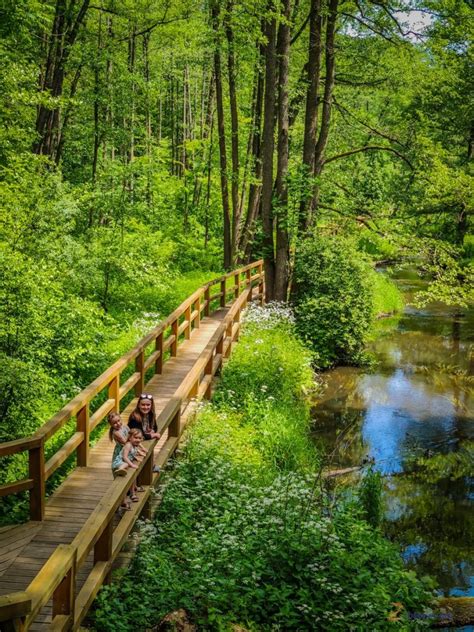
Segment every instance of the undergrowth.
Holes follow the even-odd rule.
[[[410,625],[423,626],[423,622],[409,623],[408,610],[422,611],[430,595],[428,587],[412,573],[405,571],[399,554],[368,521],[356,502],[334,502],[326,492],[320,474],[319,459],[309,437],[309,413],[306,394],[312,385],[311,356],[296,336],[290,313],[276,306],[272,311],[254,309],[249,315],[242,338],[223,373],[214,401],[200,409],[183,456],[166,482],[162,502],[152,522],[143,525],[140,547],[129,569],[121,574],[119,580],[100,590],[93,617],[97,631],[133,631],[156,625],[168,612],[184,608],[198,630],[230,630],[235,623],[249,630],[362,630],[409,629]]]

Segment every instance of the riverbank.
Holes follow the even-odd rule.
[[[324,374],[324,396],[313,411],[315,441],[321,450],[333,454],[333,468],[352,468],[364,461],[373,461],[375,469],[383,475],[385,507],[385,533],[401,547],[407,567],[422,575],[434,576],[442,596],[469,597],[474,596],[473,577],[474,561],[473,557],[472,464],[473,429],[472,378],[469,352],[474,336],[474,309],[451,309],[438,302],[423,308],[415,308],[412,302],[417,291],[423,290],[425,283],[414,270],[398,270],[394,275],[409,304],[392,327],[389,335],[379,337],[370,347],[375,361],[370,371],[349,367],[341,367]],[[344,441],[338,440],[343,432]]]
[[[396,548],[366,522],[359,502],[337,502],[321,478],[321,460],[311,441],[308,395],[313,383],[311,356],[296,336],[291,316],[285,309],[254,310],[226,368],[214,400],[199,412],[183,456],[167,479],[162,502],[153,522],[144,527],[142,542],[131,566],[118,582],[102,589],[95,612],[96,630],[130,630],[154,626],[168,613],[183,608],[198,629],[224,630],[237,623],[251,630],[292,630],[311,629],[346,630],[351,627],[377,630],[389,625],[403,630],[409,623],[409,612],[425,612],[431,597],[429,586],[405,569]]]

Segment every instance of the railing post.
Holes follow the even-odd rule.
[[[240,273],[234,275],[234,298],[237,299],[240,293]]]
[[[181,424],[180,423],[181,412],[182,411],[178,410],[172,420],[168,428],[168,436],[171,437],[179,437],[180,435],[180,428]]]
[[[101,561],[109,561],[112,555],[113,531],[113,517],[109,521],[105,528],[103,532],[97,541],[94,547],[94,564]]]
[[[27,617],[31,611],[32,607],[32,600],[26,591],[20,591],[16,592],[12,592],[6,595],[0,597],[0,628],[2,632],[22,632],[26,629],[25,624]]]
[[[45,469],[44,446],[44,437],[41,437],[40,445],[36,448],[29,449],[29,478],[33,479],[34,485],[31,489],[29,495],[30,520],[41,521],[44,519],[45,505]]]
[[[150,449],[150,454],[146,456],[146,461],[144,465],[137,478],[137,485],[145,485],[147,486],[152,484],[153,480],[153,473],[154,451]]]
[[[89,416],[89,404],[87,403],[77,412],[76,423],[77,431],[83,433],[83,439],[77,449],[77,465],[80,467],[85,467],[88,465],[89,451],[89,437],[90,433]]]
[[[140,378],[135,386],[135,395],[138,396],[144,391],[145,381],[145,374],[144,370],[145,356],[144,358],[145,353],[143,349],[136,358],[135,363],[135,370],[140,373]]]
[[[242,310],[238,309],[236,314],[234,318],[234,323],[240,323],[240,317],[241,311]],[[240,332],[240,328],[238,328],[236,332],[235,339],[235,341],[238,341],[239,339]]]
[[[160,352],[155,364],[155,374],[162,374],[163,362],[163,332],[157,336],[155,344],[155,350]]]
[[[220,372],[222,368],[223,360],[223,349],[225,336],[225,332],[223,334],[219,340],[216,347],[216,353],[219,357],[218,362],[218,364],[216,368],[216,373]]]
[[[190,305],[185,309],[184,316],[186,322],[187,320],[188,324],[184,331],[185,336],[185,340],[190,338],[191,328],[191,305]]]
[[[193,385],[189,392],[189,393],[188,397],[191,399],[197,397],[199,388],[199,380],[196,380]]]
[[[249,294],[249,299],[247,300],[251,301],[252,299],[252,291],[251,272],[251,268],[249,267],[246,272],[246,287],[250,289]]]
[[[68,616],[72,618],[74,615],[75,593],[76,554],[75,551],[71,568],[68,571],[66,575],[53,593],[53,621],[55,616]],[[70,624],[65,627],[68,629],[72,626]]]
[[[210,288],[209,286],[205,289],[204,296],[205,303],[204,312],[204,316],[209,316],[210,314]]]
[[[108,398],[115,400],[114,412],[120,413],[120,374],[116,374],[111,381],[108,386]]]
[[[226,306],[226,279],[224,276],[224,278],[220,283],[220,292],[221,290],[220,304],[221,308]]]
[[[177,318],[172,322],[171,327],[171,332],[174,337],[174,341],[171,345],[170,352],[172,357],[175,357],[177,355],[178,335],[178,318]]]
[[[197,312],[197,315],[195,319],[194,324],[195,328],[199,328],[200,326],[201,312],[201,295],[199,295],[198,299],[195,301],[194,306]]]
[[[213,364],[214,357],[212,354],[205,367],[205,371],[204,372],[205,376],[212,376]],[[204,398],[206,399],[210,399],[211,397],[212,385],[212,379],[211,379],[204,394]]]
[[[225,352],[225,358],[227,358],[230,356],[232,347],[232,335],[233,321],[234,320],[230,319],[228,325],[227,323],[226,332],[226,338],[228,338],[228,344],[227,348]]]
[[[263,263],[260,263],[258,269],[260,277],[259,279],[258,286],[258,291],[260,295],[260,303],[263,307],[264,301],[264,278]]]

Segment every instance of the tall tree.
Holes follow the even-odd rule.
[[[277,46],[278,68],[278,114],[277,172],[275,185],[276,223],[275,283],[274,296],[277,301],[287,301],[289,274],[289,247],[288,224],[288,175],[289,153],[289,99],[288,94],[289,70],[291,0],[283,0],[282,15],[279,26]]]
[[[230,211],[228,185],[226,139],[224,113],[223,91],[220,47],[219,2],[213,2],[211,9],[211,18],[214,31],[214,70],[216,89],[216,97],[218,129],[220,160],[220,177],[222,201],[223,213],[223,226],[224,238],[223,242],[224,250],[224,269],[230,269],[232,262],[232,247]]]
[[[58,163],[60,157],[56,152],[59,141],[60,115],[61,111],[58,99],[62,96],[67,63],[73,46],[77,40],[81,27],[85,21],[90,2],[90,0],[83,0],[79,2],[75,0],[56,0],[54,21],[48,38],[47,55],[40,77],[40,90],[47,97],[39,104],[36,120],[36,126],[37,138],[34,143],[33,149],[35,153],[55,157]]]
[[[263,243],[263,255],[265,267],[265,283],[266,301],[275,300],[275,280],[274,231],[272,198],[274,178],[274,171],[273,167],[274,153],[275,105],[276,73],[277,69],[276,46],[277,22],[274,4],[270,0],[269,7],[269,15],[266,21],[265,80],[264,106],[262,144],[262,191],[261,196]]]

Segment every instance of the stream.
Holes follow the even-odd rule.
[[[370,347],[377,360],[375,369],[338,368],[322,375],[324,394],[313,412],[315,440],[330,457],[333,469],[357,465],[369,461],[383,474],[385,511],[384,529],[387,536],[400,546],[405,563],[420,575],[430,575],[436,580],[439,594],[446,596],[474,596],[474,493],[473,460],[474,432],[473,373],[474,307],[459,310],[440,304],[432,304],[421,310],[410,304],[415,292],[426,284],[414,270],[405,269],[391,274],[405,295],[407,303],[404,313],[391,323],[380,323],[385,332]]]

